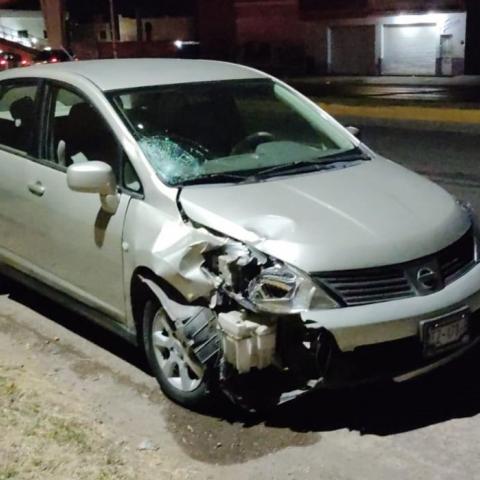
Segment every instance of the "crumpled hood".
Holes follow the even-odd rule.
[[[342,169],[275,178],[265,182],[239,185],[207,185],[184,188],[181,197],[183,208],[190,218],[221,233],[252,244],[259,249],[309,272],[343,270],[380,266],[404,262],[434,253],[454,242],[468,229],[470,222],[467,215],[447,192],[432,182],[390,161],[377,157],[375,159]]]

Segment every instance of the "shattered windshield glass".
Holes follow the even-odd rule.
[[[161,178],[168,184],[174,186],[185,184],[225,181],[237,182],[243,179],[254,179],[257,172],[269,171],[273,177],[277,169],[271,167],[294,166],[298,163],[315,162],[356,150],[347,134],[313,106],[286,87],[269,79],[194,83],[142,88],[111,93],[110,98],[137,139],[142,150]]]

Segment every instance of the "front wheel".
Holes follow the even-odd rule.
[[[200,374],[199,369],[195,368],[196,372],[193,371],[191,361],[186,356],[181,343],[175,336],[174,324],[157,300],[148,300],[145,305],[143,317],[143,343],[148,361],[164,394],[172,400],[179,404],[192,409],[198,408],[204,404],[209,395],[205,373]]]
[[[8,279],[3,275],[0,272],[0,295],[3,295],[8,293],[9,291]]]

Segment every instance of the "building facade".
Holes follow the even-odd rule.
[[[39,44],[43,45],[47,36],[44,18],[40,10],[7,10],[0,10],[0,37],[10,41],[15,42],[28,47],[35,47]]]
[[[299,7],[298,0],[234,0],[235,30],[236,34],[237,54],[236,59],[242,63],[252,64],[257,67],[279,73],[299,73],[304,71],[306,62],[303,27],[299,14]]]
[[[466,10],[465,0],[235,0],[233,9],[237,51],[237,60],[263,67],[274,66],[276,62],[283,72],[285,65],[295,63],[311,73],[345,75],[454,75],[463,74],[465,70]],[[282,51],[285,58],[281,59]]]
[[[344,75],[463,75],[465,68],[466,12],[464,2],[457,0],[422,1],[370,0],[341,0],[332,7],[333,2],[305,0],[301,0],[300,9],[305,35],[305,47],[314,69],[317,73]]]
[[[140,18],[140,31],[136,18],[134,18],[118,15],[117,20],[117,41],[122,42],[144,41],[148,42],[186,40],[191,40],[195,34],[193,17],[150,17]],[[99,21],[94,23],[94,27],[95,37],[98,42],[112,42],[112,32],[110,22]]]

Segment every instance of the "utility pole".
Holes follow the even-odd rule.
[[[112,48],[113,58],[118,58],[117,45],[117,37],[116,32],[117,30],[115,17],[114,0],[109,0],[110,14],[110,26],[111,32]]]

